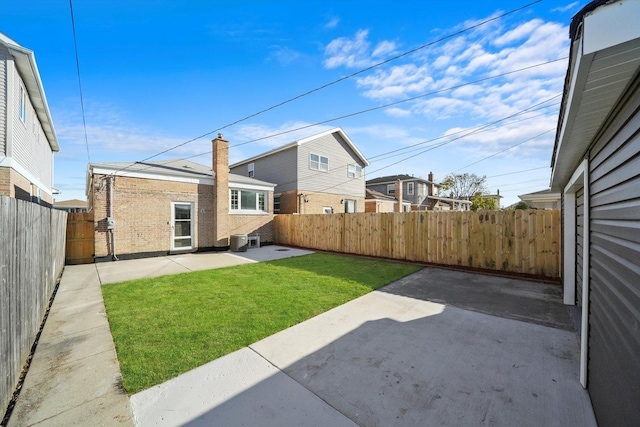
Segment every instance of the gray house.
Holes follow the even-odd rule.
[[[396,183],[400,180],[402,184],[402,199],[408,201],[412,204],[412,210],[470,210],[471,202],[467,200],[461,200],[444,197],[439,195],[440,184],[435,184],[432,171],[426,179],[405,174],[385,176],[369,180],[366,183],[367,189],[393,197],[397,194]]]
[[[53,179],[54,153],[60,150],[43,87],[35,60],[34,52],[20,45],[0,32],[0,110],[0,194],[49,206],[53,205]]]
[[[274,192],[274,213],[287,213],[314,214],[348,212],[365,212],[365,167],[369,165],[367,160],[341,128],[335,128],[328,131],[302,139],[234,164],[230,166],[230,173],[251,177],[276,184]]]
[[[640,426],[640,24],[640,2],[636,0],[598,1],[587,4],[572,20],[570,27],[571,49],[552,162],[551,191],[561,192],[563,217],[563,282],[565,303],[572,306],[580,332],[581,350],[580,382],[589,391],[599,426]]]

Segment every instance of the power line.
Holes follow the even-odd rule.
[[[75,54],[76,65],[78,81],[80,99],[82,116],[86,149],[89,163],[91,162],[88,142],[86,122],[82,88],[80,71],[78,50],[73,8],[72,4],[72,0],[69,0],[71,20]]]
[[[272,134],[233,145],[229,148],[234,148],[267,139],[306,129],[342,119],[366,113],[431,95],[453,90],[462,87],[497,78],[549,64],[566,59],[567,57],[560,58],[533,65],[480,79],[412,97],[402,100],[340,116],[303,126]],[[488,124],[480,126],[477,130],[481,130],[500,122],[524,113],[550,107],[548,106],[537,108],[550,101],[561,96],[561,93],[546,100],[536,104],[515,114],[506,117]],[[156,155],[140,161],[132,163],[118,170],[114,173],[122,172],[136,164],[140,164],[156,156]],[[424,141],[415,145],[419,145],[447,137],[453,134],[451,134]],[[212,150],[184,158],[185,159],[193,158],[212,153]],[[178,146],[160,152],[158,155],[170,151]],[[406,147],[395,151],[403,150],[411,147]],[[463,130],[459,132],[464,132],[468,130]],[[193,139],[187,142],[195,140]]]
[[[548,166],[544,166],[542,167],[533,168],[519,171],[518,171],[507,173],[489,176],[488,175],[487,179],[498,177],[505,176],[522,173],[537,170],[550,168]]]
[[[452,174],[459,171],[493,157],[525,143],[530,141],[550,132],[555,130],[557,128],[553,128],[545,131],[541,133],[526,140],[516,144],[509,147],[477,161],[467,165],[450,173]]]
[[[567,59],[567,57],[564,57],[548,61],[530,66],[487,77],[473,81],[445,88],[397,101],[347,114],[311,124],[306,125],[296,128],[247,141],[229,146],[232,148],[271,138],[317,126],[339,120],[371,112],[429,96],[457,89],[466,86],[494,79],[515,73],[527,70]],[[560,94],[553,98],[561,96]]]
[[[141,163],[149,160],[176,149],[194,141],[250,119],[284,105],[353,77],[393,61],[411,54],[428,47],[457,36],[489,23],[525,9],[543,0],[536,0],[517,8],[485,20],[435,40],[402,53],[338,79],[320,86],[254,113],[220,127],[155,154],[135,163]]]

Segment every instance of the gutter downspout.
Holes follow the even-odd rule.
[[[108,211],[108,217],[113,219],[113,183],[114,177],[110,176],[108,179],[109,184],[108,189],[109,198],[108,203],[109,208]],[[111,236],[112,259],[115,261],[119,261],[116,255],[115,244],[115,227],[111,229]]]

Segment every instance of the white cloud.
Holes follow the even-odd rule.
[[[411,111],[410,110],[394,107],[385,110],[385,113],[389,115],[389,116],[401,118],[399,117],[407,117],[411,115]]]
[[[278,62],[282,65],[289,65],[294,62],[301,56],[299,52],[290,48],[281,46],[271,46],[271,52],[268,59],[274,60]]]
[[[372,57],[379,57],[384,56],[390,53],[393,53],[396,49],[396,45],[394,42],[388,41],[382,41],[377,45],[372,54]]]
[[[553,9],[551,10],[555,12],[559,12],[563,13],[568,11],[576,7],[576,6],[580,3],[576,1],[568,4],[569,5],[557,7]]]
[[[273,148],[281,146],[303,138],[329,130],[335,127],[330,125],[321,125],[309,127],[310,123],[298,121],[285,122],[280,127],[275,127],[264,124],[252,124],[240,125],[232,134],[234,141],[240,144],[247,141],[252,141],[261,139],[249,145],[255,147],[262,147]],[[244,147],[242,151],[248,151]]]
[[[324,28],[331,29],[336,28],[340,21],[340,19],[336,17],[332,17],[331,19],[324,24]]]
[[[332,40],[325,48],[325,58],[323,62],[324,66],[330,69],[342,66],[349,68],[362,68],[372,65],[382,57],[395,51],[396,47],[396,43],[384,40],[378,43],[375,48],[371,51],[371,43],[367,40],[369,32],[368,30],[359,30],[352,38],[342,37]]]

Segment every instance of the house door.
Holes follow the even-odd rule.
[[[193,233],[193,203],[186,203],[172,202],[172,235],[171,250],[186,250],[194,248]]]

